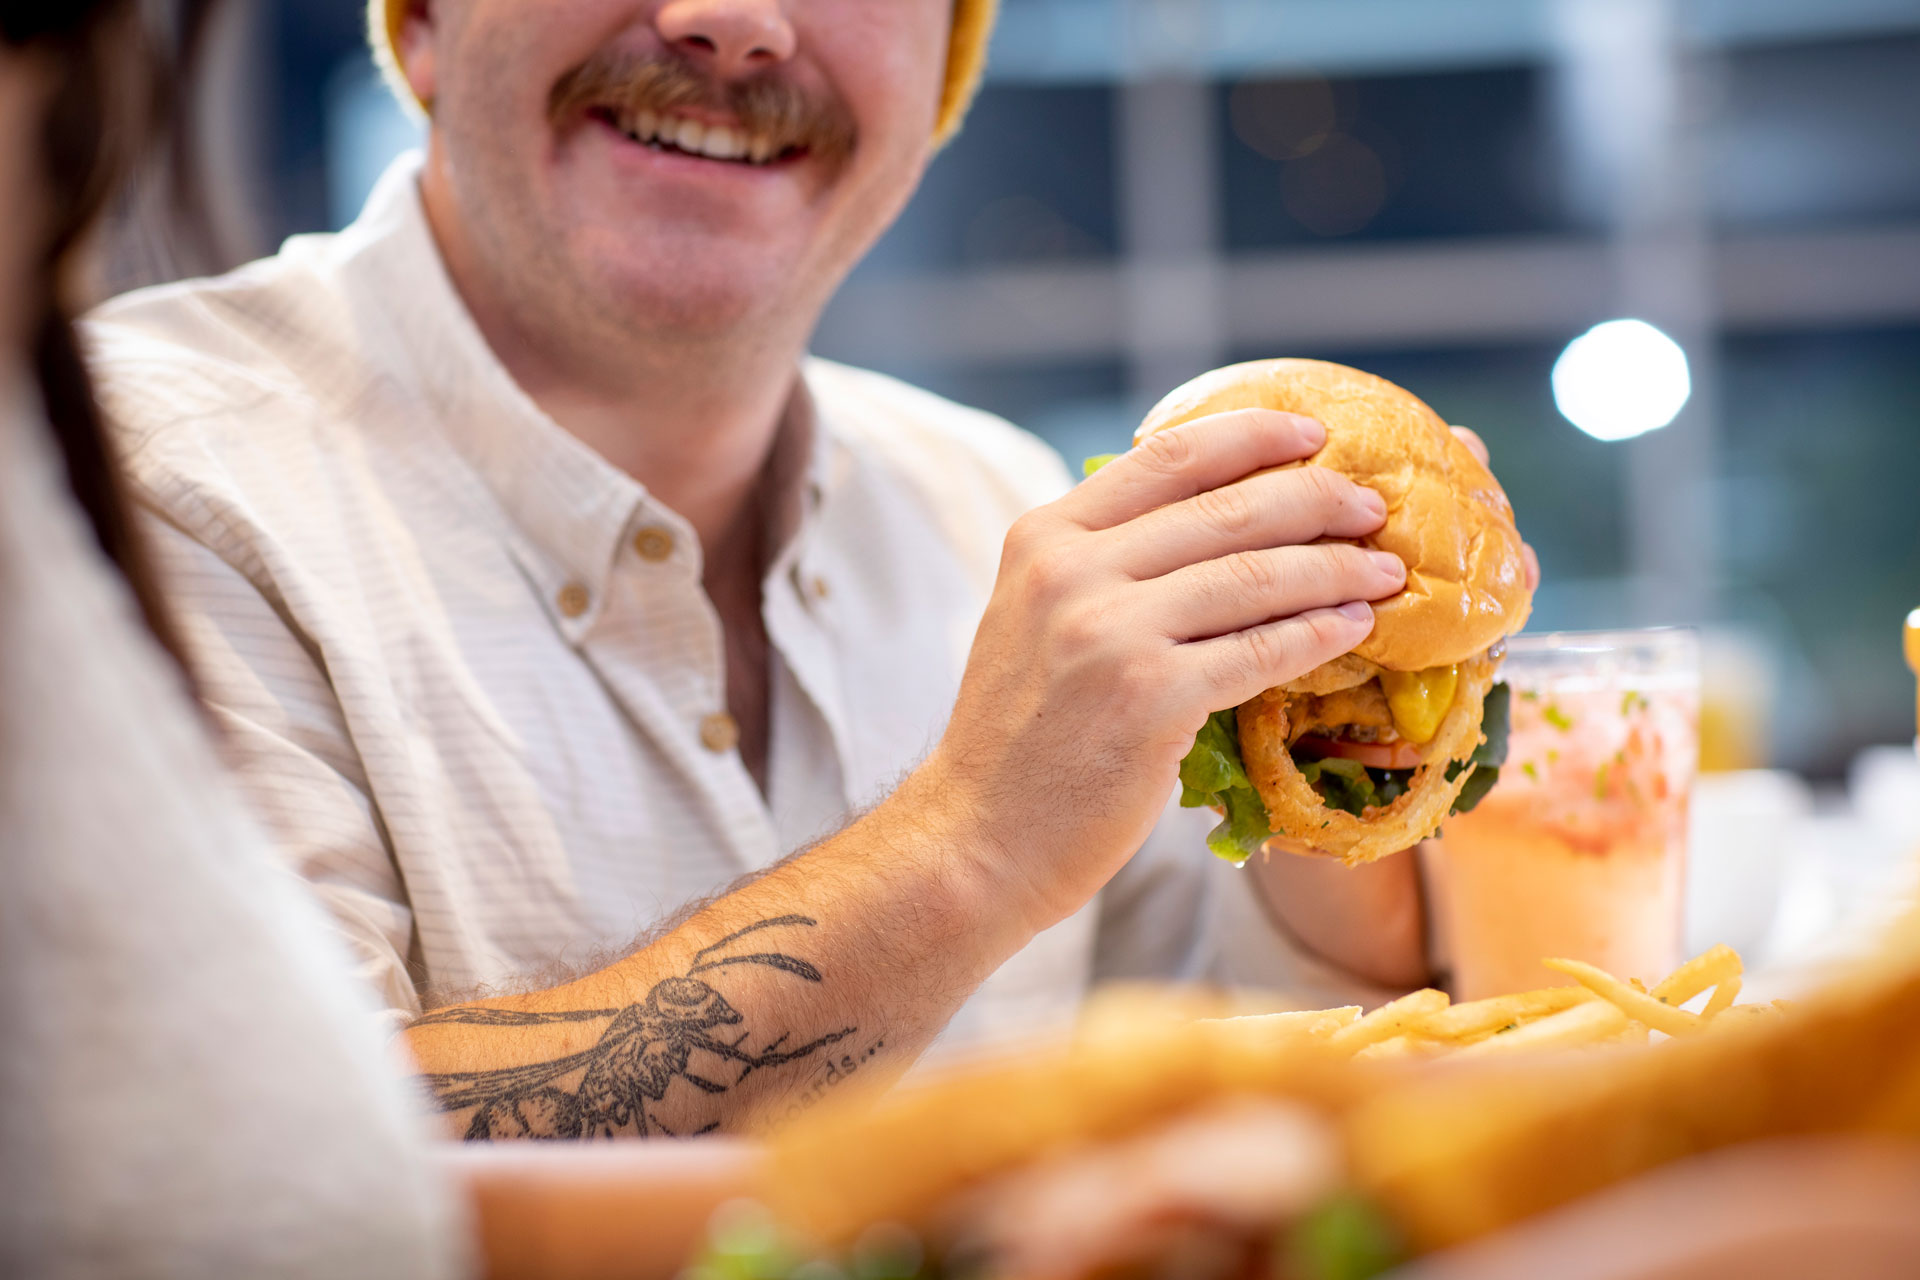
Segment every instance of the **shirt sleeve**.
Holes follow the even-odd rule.
[[[1093,970],[1093,981],[1197,981],[1232,989],[1257,991],[1290,1008],[1324,1008],[1355,1004],[1372,1007],[1403,993],[1372,984],[1322,960],[1292,942],[1271,920],[1251,876],[1207,851],[1204,837],[1218,819],[1209,809],[1180,809],[1175,795],[1147,841],[1102,893]]]
[[[163,519],[146,521],[156,565],[164,577],[200,693],[213,724],[221,755],[256,820],[265,827],[279,856],[321,902],[349,950],[354,969],[398,1020],[421,1012],[421,1000],[407,962],[412,943],[414,917],[336,694],[311,648],[257,587],[212,549]]]

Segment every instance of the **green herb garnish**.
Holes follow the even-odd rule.
[[[1542,714],[1548,724],[1563,732],[1570,730],[1573,726],[1573,721],[1556,703],[1549,703],[1545,708]]]
[[[1083,459],[1083,477],[1089,477],[1121,455],[1117,453],[1105,453],[1091,456]]]
[[[1401,1234],[1391,1219],[1371,1201],[1357,1195],[1343,1194],[1321,1204],[1296,1221],[1277,1251],[1275,1273],[1305,1280],[1369,1280],[1394,1268],[1408,1257]]]
[[[768,1211],[756,1202],[740,1201],[721,1207],[709,1227],[706,1248],[684,1274],[694,1280],[782,1280],[807,1261]]]

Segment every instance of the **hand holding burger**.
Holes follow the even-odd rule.
[[[1228,809],[1214,848],[1242,860],[1283,829],[1287,847],[1364,860],[1415,844],[1491,765],[1471,760],[1480,743],[1497,643],[1525,620],[1531,570],[1503,494],[1476,453],[1412,396],[1372,376],[1311,361],[1274,361],[1217,371],[1174,393],[1149,417],[1134,446],[1060,500],[1023,516],[1010,535],[950,723],[923,776],[928,791],[1000,853],[977,870],[1029,928],[1043,928],[1082,906],[1147,836],[1177,771],[1191,800]],[[1356,812],[1326,808],[1329,796]]]
[[[935,810],[940,830],[957,828],[970,838],[944,842],[940,865],[961,891],[979,888],[1028,931],[1044,928],[1083,906],[1142,843],[1160,817],[1180,763],[1212,712],[1299,677],[1353,649],[1374,625],[1368,601],[1388,598],[1405,584],[1401,559],[1356,543],[1379,529],[1387,511],[1382,498],[1334,471],[1290,466],[1322,450],[1328,433],[1305,417],[1255,409],[1208,415],[1148,438],[1057,501],[1026,514],[1011,530],[946,733],[917,776],[914,794]]]
[[[1211,717],[1182,766],[1186,804],[1214,804],[1227,814],[1209,844],[1237,862],[1266,846],[1362,863],[1408,848],[1435,830],[1448,814],[1470,808],[1494,783],[1505,748],[1505,688],[1493,682],[1506,636],[1520,629],[1530,611],[1533,570],[1510,505],[1482,458],[1419,399],[1380,378],[1330,363],[1272,359],[1218,369],[1174,391],[1147,416],[1137,440],[1224,411],[1263,409],[1306,415],[1325,426],[1326,445],[1302,464],[1328,469],[1378,493],[1386,503],[1386,520],[1359,543],[1398,556],[1408,571],[1404,590],[1374,605],[1374,629],[1353,650]]]

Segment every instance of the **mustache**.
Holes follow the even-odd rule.
[[[558,80],[549,98],[549,118],[557,124],[584,110],[601,109],[629,118],[644,110],[666,115],[677,109],[696,107],[725,112],[739,121],[748,132],[775,140],[775,153],[796,148],[829,160],[843,160],[854,148],[856,129],[848,109],[837,99],[807,91],[776,75],[768,74],[737,82],[720,81],[676,56],[602,50]]]

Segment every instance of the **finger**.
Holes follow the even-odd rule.
[[[1456,426],[1451,428],[1452,432],[1474,455],[1483,466],[1490,466],[1490,453],[1483,439],[1472,429]]]
[[[1170,639],[1185,641],[1219,636],[1315,609],[1330,608],[1346,602],[1385,599],[1405,586],[1405,566],[1395,555],[1345,544],[1330,543],[1243,552],[1179,570],[1139,587],[1152,598],[1153,613]]]
[[[1530,545],[1524,543],[1522,547],[1528,590],[1533,593],[1538,590],[1541,579],[1541,571],[1538,557]]]
[[[1202,701],[1215,708],[1237,706],[1267,689],[1285,684],[1352,650],[1373,630],[1372,608],[1364,602],[1348,602],[1335,608],[1317,609],[1224,636],[1183,645],[1178,652],[1179,660],[1188,664]]]
[[[1318,451],[1325,441],[1325,428],[1310,418],[1264,410],[1250,409],[1211,415],[1149,436],[1095,473],[1054,506],[1086,529],[1106,529],[1155,509],[1235,481],[1261,469],[1301,460]]]
[[[1253,476],[1150,512],[1107,533],[1113,562],[1131,577],[1142,581],[1241,551],[1307,544],[1321,538],[1361,538],[1378,530],[1385,521],[1386,503],[1379,494],[1330,469],[1308,466]]]

